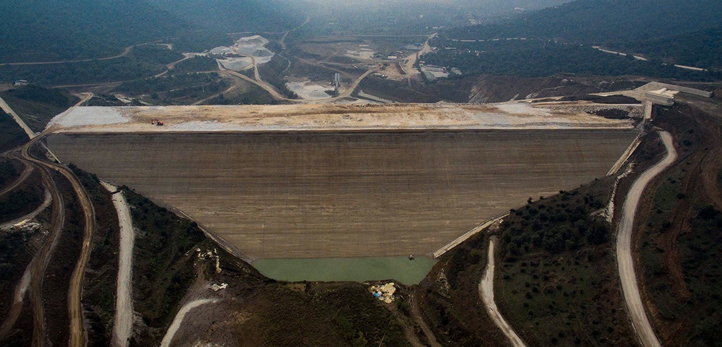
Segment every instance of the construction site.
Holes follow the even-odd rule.
[[[166,107],[79,107],[55,118],[49,125],[48,146],[61,161],[74,164],[114,184],[125,185],[173,210],[186,214],[245,259],[381,257],[429,255],[473,228],[528,200],[576,187],[608,173],[639,133],[631,118],[609,119],[594,114],[595,110],[616,108],[636,118],[642,115],[642,105],[599,105],[586,102],[514,103],[479,105],[438,104],[430,105],[317,105]]]

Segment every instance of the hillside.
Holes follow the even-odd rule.
[[[251,0],[215,0],[211,1],[195,0],[148,0],[148,2],[160,10],[165,11],[182,20],[203,29],[225,33],[245,31],[284,31],[297,26],[306,18],[296,10],[296,5],[290,2],[281,4],[276,0],[267,1]]]
[[[669,38],[647,40],[619,43],[610,46],[610,48],[620,51],[628,52],[638,54],[642,54],[647,57],[669,63],[680,64],[704,68],[711,68],[718,69],[722,68],[722,27],[715,28],[698,31]]]
[[[537,37],[561,39],[565,41],[594,44],[603,44],[609,42],[667,37],[718,26],[722,8],[722,2],[711,0],[676,1],[670,0],[637,0],[633,1],[621,0],[578,0],[573,2],[527,14],[500,24],[475,26],[450,30],[443,35],[460,39],[476,39],[518,37]]]
[[[0,40],[3,44],[3,49],[0,53],[0,62],[55,61],[106,57],[123,53],[125,47],[141,43],[172,39],[181,49],[204,50],[230,39],[224,34],[231,31],[256,30],[280,31],[297,24],[286,12],[271,4],[254,0],[205,2],[194,0],[122,0],[118,1],[102,0],[89,2],[77,0],[58,1],[44,0],[27,1],[9,0],[0,2]]]

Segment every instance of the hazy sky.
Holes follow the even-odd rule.
[[[337,5],[349,4],[354,5],[372,4],[377,5],[390,4],[388,5],[407,3],[431,3],[447,5],[460,5],[466,7],[473,7],[481,9],[513,9],[517,7],[532,9],[538,9],[546,7],[553,6],[572,1],[573,0],[307,0],[307,1],[324,4]]]

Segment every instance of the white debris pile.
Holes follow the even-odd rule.
[[[7,225],[0,228],[5,231],[14,232],[19,232],[28,233],[37,231],[41,228],[41,224],[37,222],[29,220],[24,220],[20,222],[12,225]]]
[[[227,283],[221,283],[220,285],[216,284],[212,284],[210,287],[210,289],[216,292],[220,290],[226,289],[228,285]]]
[[[221,273],[220,262],[220,258],[217,252],[217,248],[216,250],[215,247],[213,251],[209,250],[205,252],[202,252],[200,248],[196,248],[196,252],[198,252],[198,258],[201,259],[214,259],[215,261],[216,273],[220,274]]]
[[[396,292],[395,283],[391,282],[384,285],[375,285],[370,287],[369,290],[370,293],[380,300],[386,303],[391,303],[394,299],[394,293]]]

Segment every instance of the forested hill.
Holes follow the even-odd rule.
[[[722,17],[722,1],[716,0],[578,0],[573,2],[526,14],[500,24],[475,26],[453,29],[443,33],[446,37],[458,39],[487,39],[512,37],[547,38],[560,39],[564,41],[591,44],[604,44],[612,42],[649,39],[667,37],[718,26]]]
[[[302,21],[301,16],[290,11],[285,12],[271,2],[259,0],[95,0],[2,0],[0,4],[0,41],[2,45],[0,52],[0,62],[54,61],[105,57],[122,53],[124,47],[135,44],[173,38],[183,48],[193,49],[210,48],[216,43],[228,41],[227,31],[281,31],[298,24]]]
[[[616,43],[608,47],[616,50],[638,54],[642,54],[647,57],[670,63],[680,64],[713,69],[722,69],[722,26],[719,27],[680,35],[671,38],[667,38]]]
[[[294,2],[285,2],[281,4],[277,1],[270,0],[147,0],[152,4],[188,22],[203,28],[226,33],[244,31],[276,31],[287,30],[297,26],[306,18],[298,12]]]

